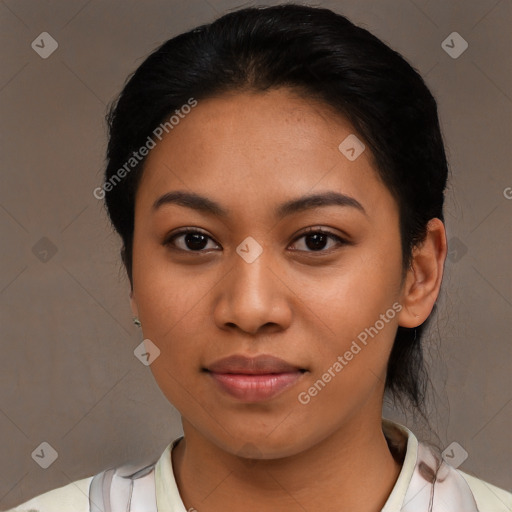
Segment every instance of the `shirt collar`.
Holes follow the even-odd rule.
[[[403,454],[403,464],[396,483],[381,512],[393,512],[401,510],[403,504],[417,463],[418,447],[418,441],[415,436],[407,427],[383,418],[382,423],[383,432],[390,446],[396,449],[399,453]]]
[[[187,512],[180,496],[172,466],[171,452],[174,447],[184,436],[180,436],[169,443],[157,462],[155,468],[155,483],[157,507],[158,512]]]

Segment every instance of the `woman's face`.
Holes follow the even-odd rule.
[[[345,427],[380,418],[386,366],[399,320],[402,285],[401,249],[397,203],[375,172],[369,148],[362,150],[349,139],[339,150],[340,143],[355,133],[350,124],[320,104],[300,99],[283,88],[266,93],[241,93],[201,101],[149,153],[136,198],[133,255],[133,309],[142,323],[144,338],[150,340],[161,351],[150,367],[162,391],[190,427],[226,451],[238,455],[245,445],[255,445],[267,459],[300,453]],[[255,366],[261,375],[241,375],[236,367],[214,369],[213,362],[232,355],[248,356],[269,355],[285,360],[292,368]],[[158,207],[153,206],[161,197],[177,191],[203,197],[204,201],[162,199]],[[335,200],[302,201],[305,197],[319,194]],[[179,234],[185,227],[203,235]],[[203,207],[215,203],[216,209]]]

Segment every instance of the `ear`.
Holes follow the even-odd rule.
[[[447,251],[446,233],[443,222],[437,218],[432,218],[427,225],[427,234],[425,240],[418,246],[414,248],[411,264],[406,276],[401,294],[401,303],[403,307],[398,316],[398,324],[403,327],[412,328],[419,326],[427,319],[431,312],[439,294]]]

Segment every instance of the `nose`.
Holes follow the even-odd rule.
[[[253,336],[263,330],[267,333],[276,332],[286,329],[290,324],[292,316],[292,304],[294,293],[290,288],[281,266],[276,263],[269,250],[265,249],[255,261],[249,262],[235,253],[232,268],[225,276],[217,288],[218,292],[214,312],[215,322],[220,329],[238,329]]]

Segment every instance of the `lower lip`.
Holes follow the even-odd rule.
[[[223,390],[231,396],[244,401],[255,402],[266,400],[274,397],[296,383],[302,377],[302,372],[293,372],[274,374],[251,375],[245,374],[225,374],[208,372],[219,386]]]

